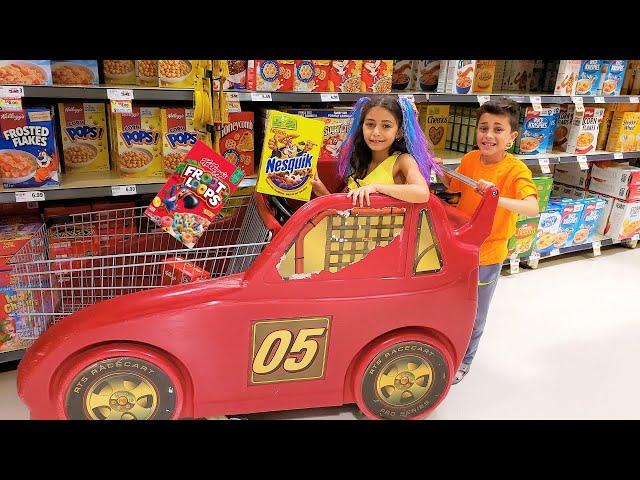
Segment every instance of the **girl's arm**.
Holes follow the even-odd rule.
[[[530,217],[536,217],[539,213],[539,208],[537,199],[535,195],[530,195],[521,200],[514,199],[500,196],[498,202],[498,206],[506,209],[510,211]],[[492,183],[482,179],[477,182],[478,186],[476,190],[481,195],[484,193],[485,189],[493,185]]]

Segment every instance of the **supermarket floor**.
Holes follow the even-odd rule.
[[[493,301],[483,339],[471,371],[461,383],[452,387],[447,397],[429,419],[640,419],[640,384],[636,370],[640,332],[640,249],[629,250],[619,246],[604,248],[601,257],[594,258],[588,253],[579,253],[540,262],[538,270],[524,270],[518,275],[501,277]],[[28,419],[28,412],[17,397],[15,385],[16,370],[0,371],[0,419]],[[325,419],[348,420],[357,418],[355,406],[248,415],[249,419]]]

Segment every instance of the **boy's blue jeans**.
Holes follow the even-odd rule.
[[[471,338],[462,363],[471,365],[477,350],[485,325],[489,306],[502,268],[502,264],[493,264],[479,267],[478,291],[478,300],[477,311]]]

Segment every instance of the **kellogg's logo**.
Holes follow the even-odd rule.
[[[207,158],[203,158],[198,161],[202,166],[207,168],[216,178],[224,180],[228,177],[227,173],[222,171],[218,165],[214,160]]]
[[[84,110],[81,108],[76,107],[72,106],[69,106],[65,107],[64,111],[66,114],[71,113],[77,114],[82,113],[84,113]]]
[[[0,114],[0,119],[5,120],[11,120],[20,121],[25,119],[25,114],[20,112],[3,112],[1,113]]]

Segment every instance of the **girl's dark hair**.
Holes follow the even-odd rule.
[[[402,110],[395,96],[382,95],[384,96],[373,96],[369,102],[363,106],[357,133],[354,142],[354,149],[350,161],[351,171],[351,175],[354,179],[363,179],[366,175],[372,157],[370,148],[366,144],[362,131],[362,127],[367,113],[374,107],[383,107],[392,113],[398,124],[399,131],[401,131],[403,124],[403,117]],[[398,151],[406,154],[408,151],[403,134],[400,138],[396,138],[390,148],[390,153]]]
[[[479,120],[482,114],[487,113],[495,115],[506,116],[508,117],[512,132],[518,130],[519,107],[517,103],[510,99],[503,97],[501,98],[493,99],[483,104],[477,111],[477,120]]]

